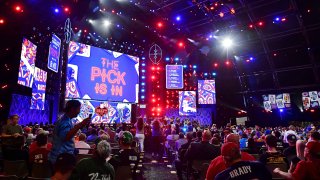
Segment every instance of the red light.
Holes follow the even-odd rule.
[[[282,18],[281,21],[284,22],[286,21],[286,18]]]
[[[255,25],[251,24],[250,23],[249,28],[253,29],[255,27],[253,26]]]
[[[4,19],[0,19],[0,24],[4,24],[5,20],[4,22]]]
[[[156,114],[152,113],[152,117],[153,116]]]
[[[153,102],[157,101],[153,98],[152,101]]]
[[[84,30],[84,33],[87,33],[87,30]]]
[[[230,61],[226,61],[225,63],[226,65],[230,65]]]
[[[155,70],[155,67],[153,65],[151,69],[154,70]]]
[[[313,109],[311,109],[310,112],[314,113],[316,111]]]
[[[160,70],[160,67],[157,67],[157,70]]]
[[[209,8],[212,10],[214,10],[214,7],[212,6]]]
[[[159,28],[163,27],[163,23],[162,22],[158,22],[157,25]]]
[[[180,47],[184,47],[184,43],[183,42],[179,42],[178,45]]]
[[[15,6],[14,10],[15,8],[15,11],[19,12],[23,11],[22,10],[21,6],[17,5],[18,6]]]
[[[275,54],[274,52],[273,56],[277,56],[276,52]]]
[[[64,10],[65,12],[69,12],[69,8],[67,7],[65,7]]]
[[[159,112],[157,115],[158,116],[160,116]]]
[[[151,79],[155,79],[155,76],[152,76]]]
[[[261,21],[259,22],[258,23],[259,26],[263,26],[264,24],[265,23]]]
[[[246,62],[250,62],[249,58],[248,60],[247,58]]]
[[[112,10],[112,13],[115,13],[115,10]]]
[[[161,108],[158,108],[157,111],[160,112],[161,112]]]
[[[218,63],[214,63],[214,67],[218,67]]]

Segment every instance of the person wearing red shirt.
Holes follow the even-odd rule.
[[[218,174],[226,169],[228,169],[227,168],[222,155],[219,156],[212,160],[207,171],[206,178],[208,180],[213,180],[217,174]],[[235,134],[229,134],[226,138],[226,142],[224,143],[232,142],[236,144],[240,147],[240,141],[239,143],[240,138],[239,135]],[[241,152],[241,160],[246,161],[255,161],[256,159],[251,155],[245,152]]]
[[[37,163],[46,163],[48,160],[48,155],[50,151],[46,149],[48,148],[46,147],[47,143],[47,135],[43,134],[39,134],[36,138],[37,138],[37,146],[38,146],[34,151],[30,152],[30,154],[29,158],[30,164]]]
[[[37,137],[41,134],[43,134],[47,136],[47,133],[43,131],[44,132],[40,132],[39,135],[38,134],[35,140],[35,141],[32,142],[29,147],[29,153],[31,153],[38,148],[37,141]],[[52,145],[51,143],[46,143],[46,149],[49,151],[51,151]]]
[[[285,172],[280,170],[279,168],[275,168],[273,172],[278,174],[284,178],[287,179],[304,180],[302,179],[315,180],[319,180],[320,178],[320,173],[319,169],[320,165],[320,143],[315,141],[311,141],[309,142],[308,142],[305,148],[304,155],[306,160],[303,160],[298,163],[294,171],[292,172]]]

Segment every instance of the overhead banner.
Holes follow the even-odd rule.
[[[28,87],[32,87],[33,81],[34,75],[33,77],[34,71],[36,58],[37,46],[32,43],[32,42],[25,38],[23,38],[22,48],[20,61],[18,79],[18,84]]]
[[[61,41],[54,33],[52,36],[52,39],[49,48],[48,63],[47,65],[48,69],[49,69],[57,73],[59,68],[59,59],[60,55]]]
[[[40,69],[41,68],[35,67],[34,76],[34,82],[32,88],[32,93],[31,104],[30,109],[44,110],[45,98],[46,84],[47,76],[47,72]]]
[[[196,104],[196,91],[179,91],[179,115],[184,116],[195,115],[197,111]]]
[[[272,109],[276,109],[278,108],[280,109],[285,108],[289,108],[291,107],[291,103],[290,94],[288,93],[282,93],[284,94],[280,94],[274,95],[276,94],[263,95],[263,101],[264,109],[267,111],[272,111]]]
[[[166,65],[166,88],[169,89],[183,89],[184,82],[183,81],[183,66],[181,65]]]
[[[216,94],[215,81],[214,79],[212,80],[198,80],[198,104],[216,104]]]
[[[66,98],[76,98],[80,99],[125,102],[138,103],[139,77],[139,58],[132,56],[99,48],[71,41],[69,45],[68,54],[67,80],[66,85]]]
[[[303,108],[305,109],[314,108],[319,108],[320,106],[320,91],[310,91],[308,92],[303,92],[302,95]]]

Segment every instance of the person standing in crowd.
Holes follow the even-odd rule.
[[[297,157],[296,146],[297,137],[293,134],[289,134],[287,137],[287,140],[289,144],[289,147],[285,148],[287,149],[284,149],[283,153],[285,157],[286,157],[289,162],[293,162],[291,161]]]
[[[242,133],[240,141],[240,149],[244,149],[247,148],[248,138],[247,134],[243,133]]]
[[[216,180],[237,179],[235,180],[249,179],[270,180],[272,179],[272,176],[268,169],[261,163],[252,161],[242,161],[240,147],[239,149],[239,145],[231,142],[230,143],[226,143],[222,146],[221,150],[221,154],[225,163],[227,168],[216,176],[215,179]]]
[[[106,160],[110,157],[111,149],[110,145],[107,141],[103,140],[98,143],[96,150],[92,158],[87,158],[83,159],[78,163],[74,169],[70,178],[72,180],[91,180],[102,179],[113,180],[115,177],[115,172],[113,166]]]
[[[295,130],[295,126],[291,125],[289,127],[289,130],[285,131],[283,139],[284,143],[287,143],[288,145],[287,136],[290,134],[292,134],[296,136],[297,138],[298,136]]]
[[[137,122],[135,124],[136,129],[136,133],[135,137],[137,138],[139,142],[140,152],[144,152],[144,141],[145,137],[144,132],[144,123],[143,118],[138,118]]]
[[[83,133],[82,132],[79,136],[79,142],[78,140],[75,144],[75,148],[80,148],[79,153],[80,154],[88,154],[90,148],[91,148],[89,144],[86,143],[86,135]],[[86,150],[87,149],[89,150]]]
[[[275,168],[273,172],[278,174],[284,178],[286,179],[309,180],[319,180],[320,178],[320,173],[319,169],[320,165],[320,143],[315,141],[312,141],[307,143],[304,152],[305,160],[300,161],[293,172],[285,172],[280,170],[279,168]]]
[[[158,120],[154,120],[156,121],[153,121],[152,126],[152,150],[153,148],[152,152],[152,156],[156,155],[159,156],[160,154],[162,138],[162,134],[160,122]]]
[[[21,136],[23,135],[23,131],[22,127],[18,124],[20,118],[17,114],[13,115],[9,117],[10,121],[10,123],[6,125],[5,124],[2,128],[2,132],[1,136],[4,137],[15,137],[15,138],[19,136]]]
[[[77,132],[91,121],[91,118],[89,117],[85,119],[80,123],[73,125],[71,119],[77,117],[77,116],[80,112],[81,103],[79,101],[75,100],[69,100],[66,104],[65,113],[60,119],[55,122],[55,127],[53,133],[53,146],[51,151],[49,154],[49,159],[52,164],[54,164],[59,154],[64,153],[74,154],[75,152],[74,140],[74,136]]]
[[[208,168],[206,176],[206,179],[214,179],[217,174],[223,171],[227,168],[227,166],[224,160],[222,155],[219,156],[212,160]],[[234,143],[238,145],[240,148],[239,139],[240,139],[239,135],[235,134],[230,134],[225,138],[226,142],[224,143]],[[241,160],[246,161],[255,161],[255,158],[251,155],[246,152],[241,152]]]
[[[54,175],[49,179],[54,180],[65,180],[69,179],[70,176],[76,164],[76,159],[72,154],[66,153],[61,153],[63,154],[59,154],[56,161],[54,165]]]

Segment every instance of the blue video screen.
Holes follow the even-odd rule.
[[[88,100],[100,100],[105,101],[137,103],[138,102],[139,82],[139,58],[121,53],[107,50],[71,41],[69,45],[68,54],[68,60],[66,90],[66,98],[72,98]]]
[[[216,104],[216,95],[215,80],[213,79],[211,80],[198,80],[198,103],[201,104]]]
[[[188,116],[195,115],[197,111],[196,104],[196,91],[179,91],[179,115],[184,116]]]
[[[32,88],[32,93],[31,104],[30,109],[44,110],[45,98],[46,84],[47,76],[47,72],[37,67],[35,67],[34,74],[34,82]]]

